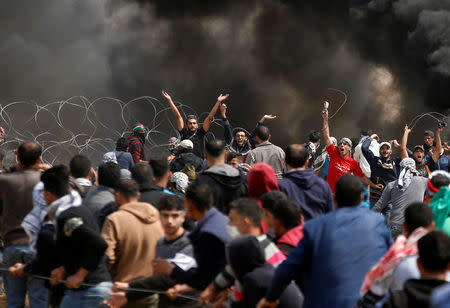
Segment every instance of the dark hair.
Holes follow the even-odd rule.
[[[260,199],[261,201],[262,207],[272,213],[275,205],[278,201],[283,200],[288,200],[287,196],[284,192],[276,190],[265,193],[265,194],[262,195]]]
[[[141,184],[151,183],[153,178],[153,172],[151,167],[148,163],[144,162],[137,162],[131,171],[132,177],[138,184],[143,185]]]
[[[114,189],[118,192],[119,192],[127,198],[133,198],[138,196],[139,192],[139,186],[135,180],[131,179],[121,179],[118,184],[118,186]]]
[[[311,131],[309,135],[309,141],[313,143],[317,142],[319,141],[321,137],[321,133],[318,131]]]
[[[182,199],[177,196],[173,195],[168,195],[163,197],[162,197],[159,202],[158,207],[159,211],[165,210],[170,211],[172,210],[185,211],[185,207]]]
[[[119,151],[127,151],[127,149],[129,146],[129,140],[128,142],[127,138],[121,137],[116,142],[116,150]]]
[[[242,164],[243,160],[243,156],[241,154],[233,152],[227,152],[226,161],[227,165],[228,164],[235,158],[238,159]]]
[[[151,159],[150,158],[149,163],[152,169],[153,173],[153,177],[157,179],[160,179],[168,173],[169,169],[169,164],[167,158],[167,156],[162,156],[157,158]]]
[[[270,136],[270,132],[268,127],[263,125],[259,125],[256,129],[255,135],[260,139],[263,141],[267,141],[268,140]]]
[[[224,153],[226,145],[224,141],[219,139],[212,139],[214,140],[209,140],[205,145],[205,152],[210,156],[214,158],[216,158],[220,156]]]
[[[78,154],[74,156],[73,156],[70,162],[70,171],[73,177],[76,178],[85,178],[88,176],[92,166],[90,160],[85,156]]]
[[[361,195],[364,191],[363,184],[360,178],[354,175],[349,174],[345,174],[339,178],[336,184],[335,189],[335,195],[336,201],[339,207],[350,206],[356,206],[360,204],[361,200]]]
[[[233,129],[233,137],[235,137],[238,132],[244,132],[246,136],[247,138],[248,136],[248,135],[246,131],[244,131],[246,130],[240,127],[237,127]]]
[[[23,166],[27,167],[31,166],[36,163],[37,159],[38,160],[42,153],[42,147],[39,145],[33,142],[25,142],[21,144],[20,144],[17,150],[18,159]]]
[[[428,271],[436,273],[446,271],[449,265],[450,259],[450,237],[445,233],[439,230],[434,230],[429,232],[418,241],[419,258],[424,268]]]
[[[301,210],[298,204],[292,201],[288,200],[280,200],[276,202],[271,212],[273,214],[274,218],[280,220],[285,228],[290,229],[300,225],[301,221]]]
[[[405,210],[404,214],[405,220],[405,224],[409,232],[411,233],[418,228],[421,227],[427,228],[431,224],[433,220],[433,213],[431,207],[421,202],[414,202],[408,206]]]
[[[361,135],[364,136],[371,136],[373,133],[374,132],[370,129],[365,129],[361,130]]]
[[[108,162],[108,163],[101,164],[98,169],[98,181],[99,185],[101,185],[115,189],[118,185],[120,180],[120,166],[117,164],[112,162]]]
[[[211,189],[206,184],[202,184],[195,181],[189,185],[187,189],[184,197],[193,202],[198,210],[202,212],[209,210],[212,206],[214,202],[213,195]]]
[[[443,175],[439,174],[437,174],[431,178],[431,183],[434,187],[439,189],[444,186],[448,186],[450,183],[450,178],[447,177]]]
[[[286,163],[290,166],[294,168],[298,168],[304,166],[305,164],[308,159],[309,154],[306,148],[303,146],[299,144],[290,144],[285,150],[285,157]]]
[[[253,199],[247,198],[239,198],[229,203],[230,210],[234,209],[240,217],[249,219],[251,223],[254,227],[260,227],[261,223],[262,215],[262,211],[260,207],[257,202]]]
[[[41,180],[44,185],[44,190],[48,191],[54,195],[59,198],[69,193],[69,169],[64,165],[57,165],[45,171],[41,176]]]
[[[185,123],[187,124],[188,120],[196,120],[197,124],[198,123],[198,119],[196,115],[188,115],[187,117],[186,115],[186,119]]]
[[[6,152],[2,150],[0,150],[0,162],[3,160],[6,155]]]

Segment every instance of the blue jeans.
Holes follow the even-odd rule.
[[[67,289],[61,303],[60,308],[78,308],[82,307],[85,308],[89,308],[108,307],[102,303],[103,301],[109,298],[108,292],[111,292],[112,282],[102,282],[94,286],[89,288],[85,290],[75,290]]]
[[[43,308],[47,307],[48,291],[44,284],[43,280],[36,279],[28,277],[15,277],[4,271],[3,276],[7,300],[6,308],[21,308],[25,307],[25,295],[28,293],[30,308]],[[6,247],[3,253],[3,266],[7,268],[19,262],[25,264],[33,260],[34,254],[27,245],[12,245],[7,247]]]

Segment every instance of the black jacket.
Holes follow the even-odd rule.
[[[429,307],[431,295],[435,288],[439,287],[441,285],[447,282],[443,280],[431,279],[411,279],[406,281],[404,286],[404,290],[398,291],[393,292],[383,306],[383,308],[390,308]]]
[[[248,308],[255,307],[261,298],[265,297],[267,291],[275,270],[271,264],[265,264],[265,254],[258,240],[253,235],[242,235],[229,243],[227,247],[227,256],[228,262],[237,278],[241,283],[243,287],[243,297],[242,306]],[[279,299],[280,303],[278,307],[288,308],[301,307],[303,303],[303,295],[294,283],[291,282],[281,295]]]
[[[67,277],[77,272],[80,267],[86,268],[89,272],[83,283],[97,284],[104,281],[112,281],[107,270],[104,253],[107,247],[106,243],[101,236],[97,223],[89,209],[83,206],[69,208],[61,213],[57,220],[57,236],[56,245],[57,249],[60,253],[60,265],[64,266],[67,273]]]
[[[149,203],[159,210],[159,202],[162,197],[168,195],[163,191],[164,189],[156,184],[150,183],[139,184],[139,188],[141,195],[139,201]]]
[[[229,209],[228,203],[240,197],[245,197],[247,194],[247,183],[245,175],[239,170],[230,166],[230,165],[223,164],[211,167],[197,175],[196,181],[208,185],[212,190],[214,198],[214,206],[220,211],[226,215],[228,215]]]

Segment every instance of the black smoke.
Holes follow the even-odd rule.
[[[231,92],[228,114],[233,125],[251,128],[264,113],[278,114],[279,118],[270,123],[274,143],[304,142],[310,129],[321,129],[320,111],[324,99],[332,102],[331,110],[335,110],[342,99],[340,95],[326,89],[330,87],[342,89],[348,94],[348,102],[331,122],[332,135],[359,136],[359,130],[368,127],[379,132],[383,139],[400,138],[402,126],[419,113],[430,111],[448,112],[450,76],[449,51],[449,0],[352,1],[236,0],[213,1],[117,0],[89,1],[49,0],[34,2],[17,0],[2,2],[0,14],[0,100],[2,104],[17,100],[32,100],[42,103],[80,95],[90,98],[112,96],[126,101],[144,95],[159,96],[160,90],[165,89],[178,101],[191,106],[199,113],[210,110],[219,93]],[[430,129],[437,125],[435,120],[427,120],[422,123]],[[104,117],[114,116],[113,112],[105,108]],[[215,125],[214,131],[220,135],[221,129]]]

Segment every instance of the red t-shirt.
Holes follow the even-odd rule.
[[[329,166],[327,178],[327,181],[333,193],[335,192],[335,186],[338,179],[343,175],[348,173],[352,173],[361,178],[365,176],[360,167],[358,163],[353,158],[349,157],[345,159],[341,157],[338,149],[332,144],[326,148],[329,155]]]

